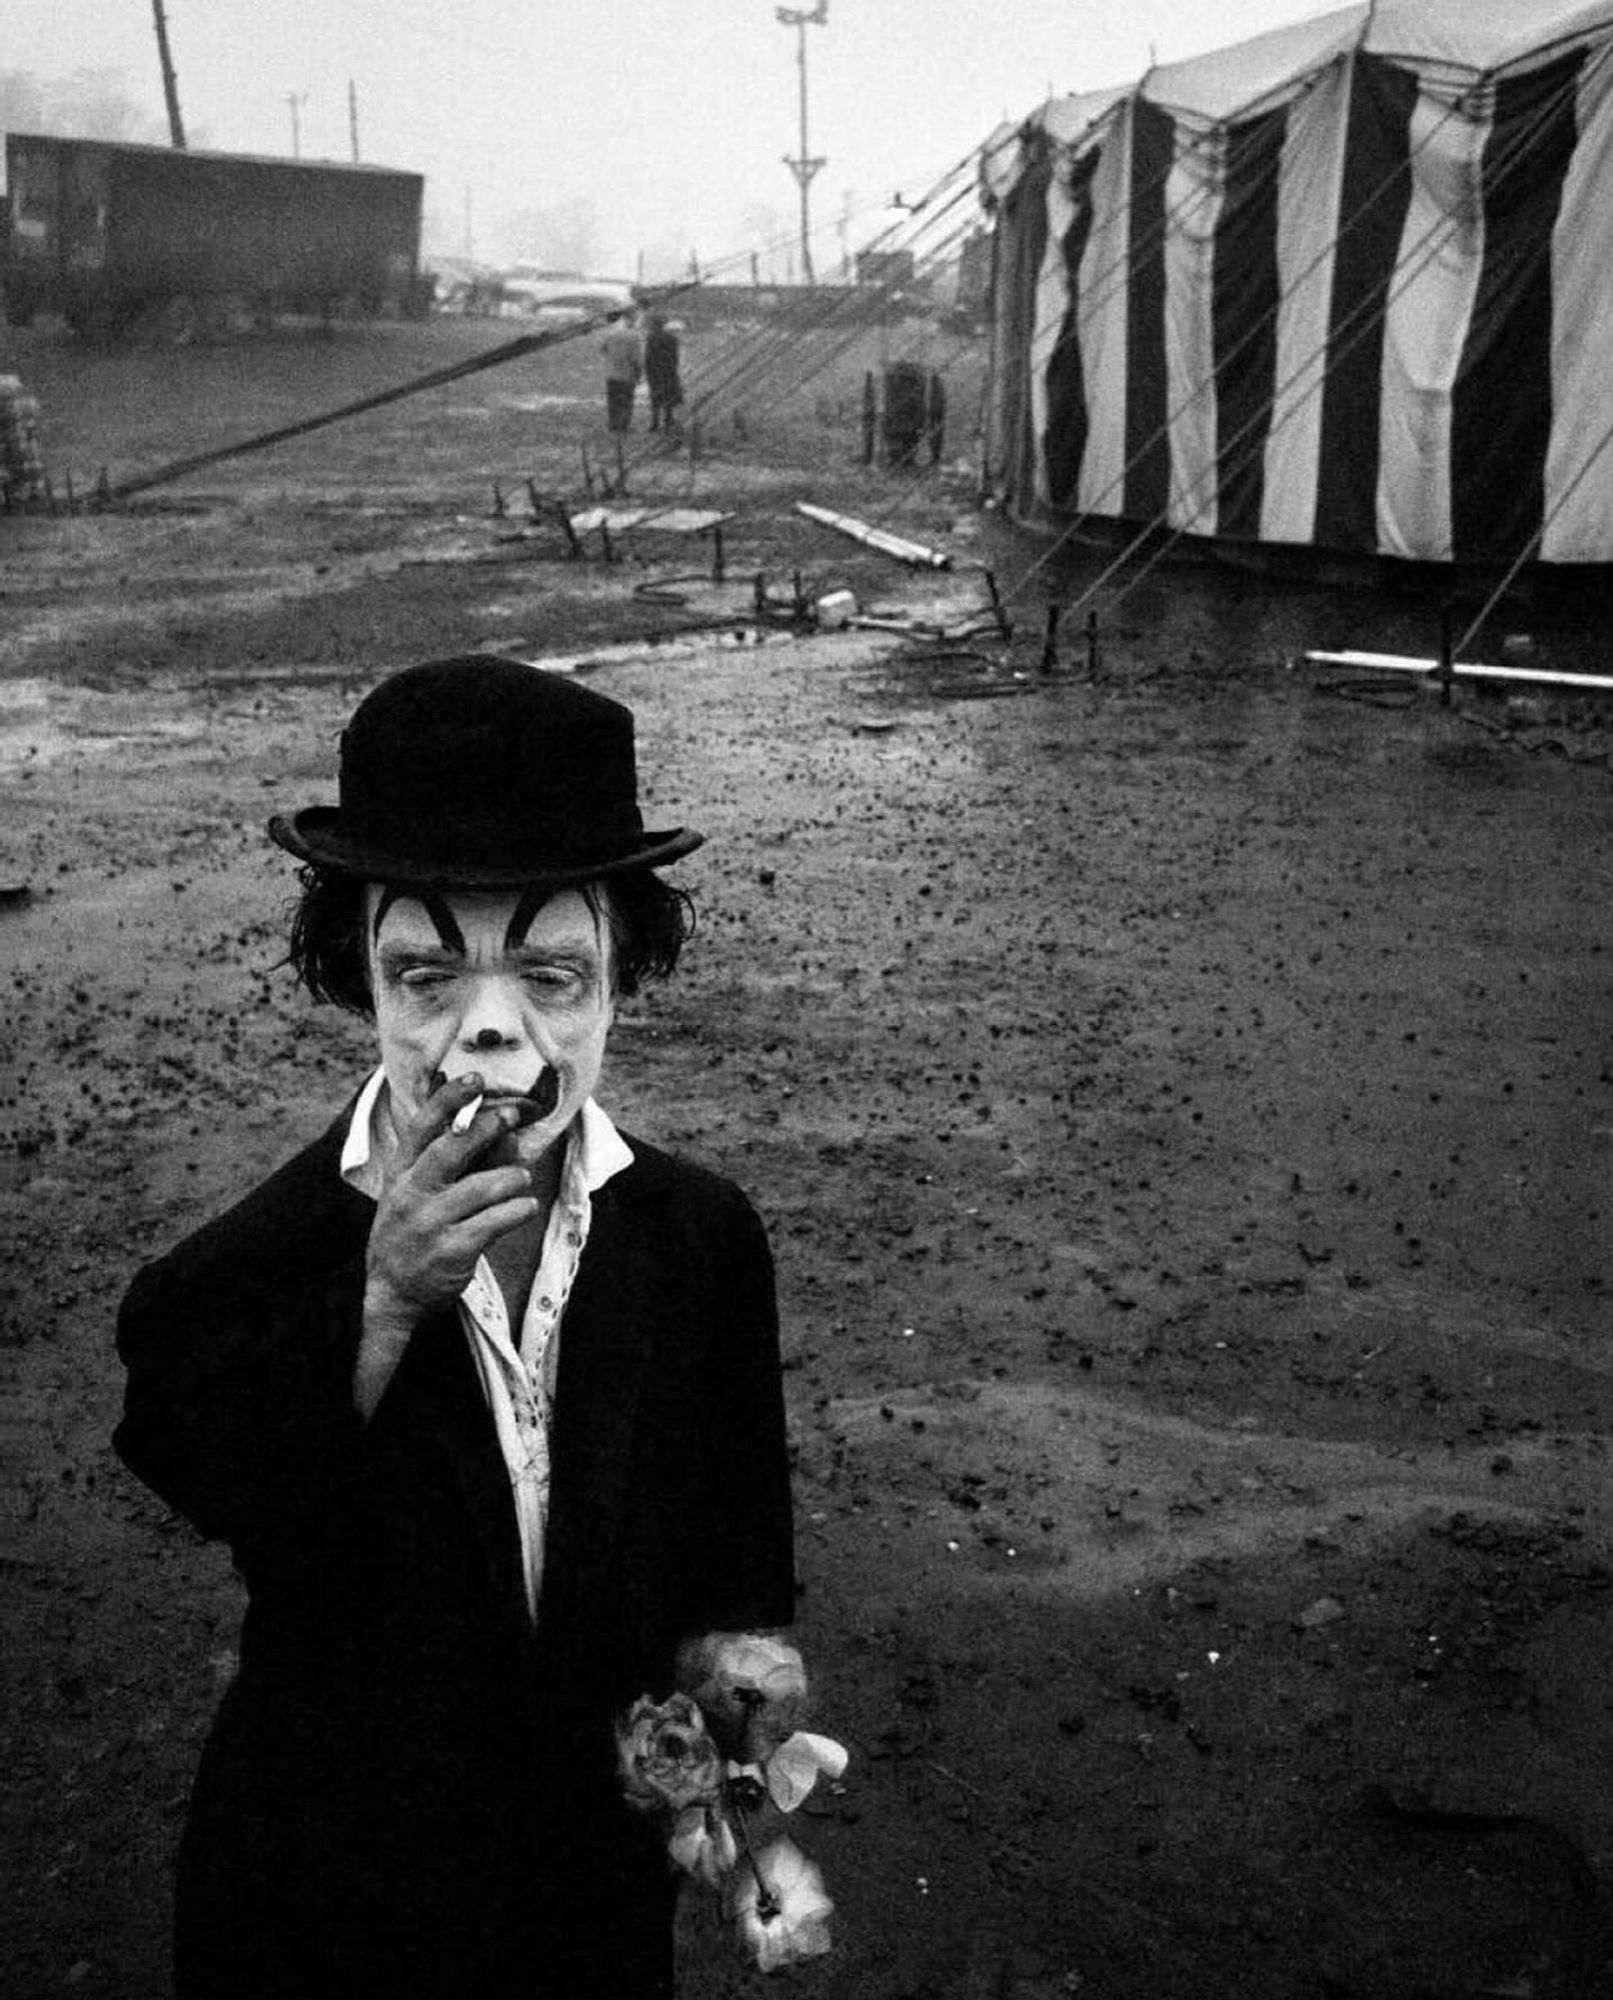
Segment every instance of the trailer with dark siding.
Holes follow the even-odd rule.
[[[417,310],[421,292],[418,267],[423,181],[419,174],[384,168],[15,133],[7,134],[3,287],[7,318],[26,325],[38,311],[60,311],[77,330],[111,338],[154,309],[183,315],[228,301],[255,313],[376,314]]]

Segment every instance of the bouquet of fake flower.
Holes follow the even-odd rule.
[[[752,1818],[771,1809],[787,1815],[798,1807],[822,1777],[835,1783],[845,1771],[849,1756],[842,1744],[802,1729],[808,1687],[799,1651],[778,1638],[748,1633],[712,1633],[679,1651],[676,1692],[661,1703],[642,1696],[617,1725],[619,1771],[628,1805],[662,1816],[672,1861],[695,1881],[720,1893],[742,1941],[761,1970],[769,1972],[828,1951],[831,1902],[813,1863],[786,1837],[757,1846],[752,1836]]]

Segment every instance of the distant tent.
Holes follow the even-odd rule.
[[[981,149],[982,191],[995,226],[993,367],[987,414],[987,475],[1014,514],[1049,523],[1098,516],[1209,537],[1464,564],[1613,562],[1613,0],[1376,0],[1151,72],[1135,87],[1053,100]]]

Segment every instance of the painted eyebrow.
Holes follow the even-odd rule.
[[[440,893],[429,888],[416,888],[411,886],[385,885],[378,901],[372,928],[372,941],[378,940],[382,922],[394,903],[408,899],[418,901],[432,923],[445,950],[463,957],[466,951],[465,940],[456,920],[446,901]]]
[[[539,884],[528,887],[522,894],[506,931],[505,950],[514,950],[524,943],[536,917],[562,890],[556,886]],[[594,921],[596,937],[605,926],[599,891],[592,885],[584,885],[579,892]]]
[[[552,899],[555,891],[550,887],[533,886],[524,891],[512,915],[505,934],[505,950],[512,951],[524,944],[532,924],[540,910]]]

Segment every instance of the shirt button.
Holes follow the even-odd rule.
[[[551,1297],[547,1296],[542,1296],[539,1300],[540,1309],[544,1311],[551,1311],[553,1308],[553,1302]]]

